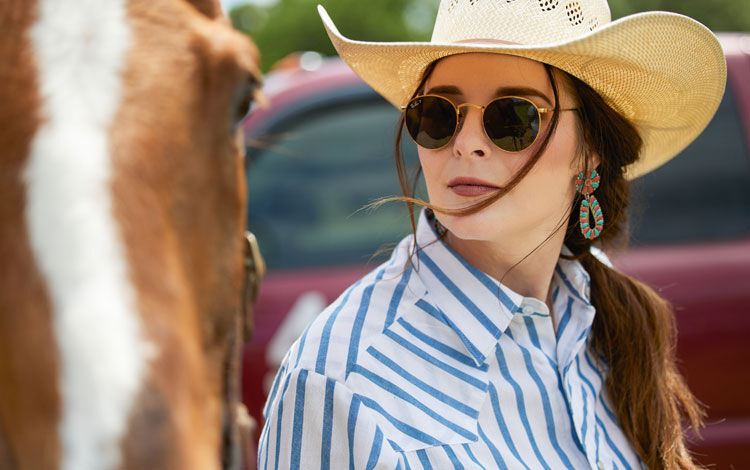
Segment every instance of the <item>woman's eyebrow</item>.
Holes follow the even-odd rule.
[[[511,87],[502,87],[498,88],[495,92],[496,96],[535,96],[544,99],[547,103],[551,105],[552,101],[542,92],[536,89],[528,87],[520,87],[515,86]]]
[[[514,86],[502,86],[497,89],[494,96],[535,96],[544,100],[549,104],[553,104],[549,97],[539,90],[530,87]],[[438,85],[427,90],[425,94],[434,94],[449,95],[462,96],[463,92],[456,86],[452,85]]]
[[[455,86],[451,85],[439,85],[429,89],[425,94],[432,94],[455,95],[461,95],[463,94],[459,88]]]

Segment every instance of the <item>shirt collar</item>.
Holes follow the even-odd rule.
[[[477,365],[484,363],[515,315],[522,314],[522,304],[543,303],[539,300],[524,297],[473,266],[437,237],[431,221],[434,216],[427,210],[423,210],[420,215],[416,233],[417,247],[413,262],[416,273],[426,288],[428,302],[438,309],[442,321],[454,330]],[[575,322],[578,342],[585,341],[587,334],[580,335],[583,330],[588,331],[593,321],[594,310],[590,303],[590,278],[580,262],[560,257],[553,276],[552,287],[556,293],[555,312],[562,312],[566,305],[557,305],[564,298],[572,297],[583,312],[577,317]],[[570,250],[564,245],[560,254],[571,255]],[[559,328],[562,315],[557,313],[554,318]],[[566,357],[577,345],[571,344],[570,351],[566,351]],[[562,290],[568,295],[560,296]]]
[[[557,280],[567,289],[569,293],[575,297],[585,305],[590,305],[590,276],[583,267],[579,260],[571,259],[567,259],[561,256],[555,268],[553,280]],[[572,252],[564,244],[561,251],[561,255],[572,256]]]
[[[557,335],[557,358],[559,366],[566,368],[570,365],[579,352],[587,343],[596,311],[590,300],[590,277],[578,260],[567,259],[560,257],[556,266],[551,285]],[[570,250],[563,245],[562,254],[571,255]]]
[[[415,258],[413,262],[416,273],[427,290],[428,302],[439,309],[443,322],[449,325],[457,334],[478,365],[484,363],[521,304],[523,297],[471,265],[436,236],[428,218],[428,214],[424,209],[420,216],[417,228],[417,245]]]

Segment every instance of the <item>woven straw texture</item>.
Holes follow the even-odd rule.
[[[350,40],[341,35],[321,5],[318,10],[332,42],[341,57],[363,80],[396,107],[406,104],[415,91],[427,66],[436,59],[457,53],[488,52],[509,54],[528,58],[552,65],[577,77],[597,91],[607,102],[635,125],[644,141],[640,158],[626,169],[626,176],[631,179],[651,171],[675,156],[699,135],[713,116],[723,95],[726,79],[726,63],[719,41],[706,27],[691,18],[668,12],[649,12],[632,15],[612,22],[606,0],[441,0],[431,42],[369,42]]]

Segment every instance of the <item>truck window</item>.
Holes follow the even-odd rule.
[[[379,198],[401,194],[396,178],[393,160],[395,129],[399,116],[398,110],[380,98],[362,102],[352,102],[306,112],[282,123],[270,132],[275,138],[267,148],[250,150],[248,178],[249,197],[248,226],[255,232],[269,268],[296,268],[310,266],[365,264],[380,247],[390,246],[410,231],[407,212],[401,202],[391,202],[373,211],[362,210],[367,204]],[[416,148],[411,149],[412,159],[416,157]]]
[[[633,182],[631,198],[631,226],[633,230],[630,244],[637,245],[728,240],[750,236],[750,158],[735,96],[729,84],[716,114],[703,133],[677,157],[661,167]]]

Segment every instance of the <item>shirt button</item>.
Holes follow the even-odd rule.
[[[523,314],[528,315],[530,315],[535,312],[534,311],[532,307],[527,305],[524,305],[522,309]]]
[[[599,470],[605,470],[605,466],[604,466],[603,462],[599,461],[598,464],[598,466]]]

